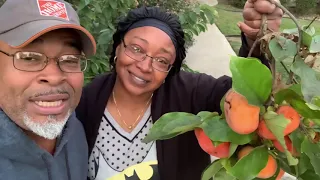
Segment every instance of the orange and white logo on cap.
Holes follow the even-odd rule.
[[[51,16],[64,19],[69,21],[69,18],[67,12],[65,3],[60,2],[52,0],[36,0],[38,1],[38,5],[39,9],[41,15],[46,16]]]

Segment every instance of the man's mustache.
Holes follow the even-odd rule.
[[[62,94],[66,94],[70,95],[68,91],[64,88],[54,88],[56,89],[52,89],[45,91],[35,93],[31,98],[35,98],[38,97],[51,95]]]

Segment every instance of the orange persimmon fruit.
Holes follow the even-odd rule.
[[[239,134],[249,134],[253,132],[258,128],[259,123],[259,119],[260,107],[249,104],[248,103],[247,99],[242,95],[231,89],[227,93],[225,97],[224,108],[224,109],[226,120],[230,128],[235,132]]]
[[[295,109],[290,106],[286,105],[279,107],[276,112],[278,114],[283,114],[286,119],[290,120],[290,122],[287,126],[284,131],[284,136],[286,136],[298,128],[300,123],[300,116]],[[264,119],[262,119],[259,123],[258,130],[257,132],[259,136],[265,139],[273,140],[277,139],[276,138],[272,132],[268,129]]]
[[[285,171],[281,169],[280,170],[276,178],[276,180],[281,180],[282,176],[283,177],[285,173]]]
[[[196,128],[194,131],[199,144],[203,151],[204,150],[207,154],[220,158],[225,158],[229,156],[230,144],[230,142],[225,142],[218,144],[220,145],[214,146],[214,145],[210,138],[209,138],[201,128]]]
[[[287,147],[287,150],[294,156],[298,156],[298,153],[294,147],[292,142],[290,138],[287,136],[285,136],[284,139],[285,139],[285,143]],[[284,152],[284,149],[278,140],[272,140],[272,142],[275,148],[279,150],[280,152]]]
[[[268,156],[268,161],[265,167],[261,170],[257,176],[258,178],[265,179],[272,177],[276,172],[277,170],[277,163],[273,156],[269,155]],[[250,153],[254,148],[251,146],[247,145],[240,150],[237,155],[238,155],[238,159],[240,159]]]

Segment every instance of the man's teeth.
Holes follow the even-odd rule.
[[[54,101],[50,102],[46,101],[35,101],[36,104],[43,107],[57,107],[61,105],[62,104],[62,100],[58,100],[60,101]]]
[[[137,80],[142,82],[146,82],[146,81],[133,75],[133,77]]]

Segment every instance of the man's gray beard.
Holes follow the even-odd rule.
[[[56,115],[50,115],[48,116],[46,121],[44,122],[39,123],[33,120],[32,119],[27,113],[24,113],[23,121],[27,128],[34,133],[39,136],[44,137],[44,138],[53,140],[54,139],[61,135],[62,131],[63,131],[64,127],[68,120],[71,114],[71,110],[69,110],[67,114],[62,120],[58,120]]]

